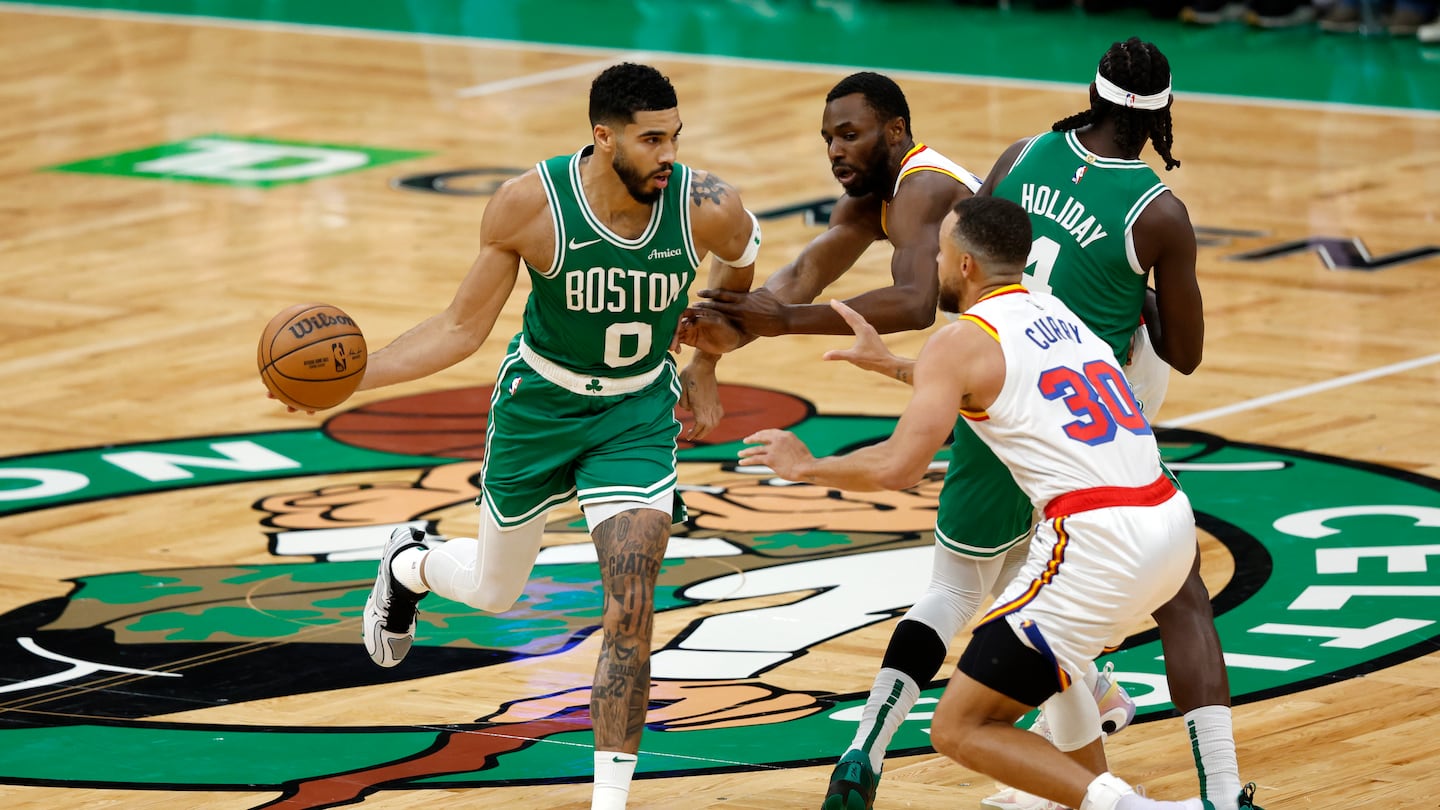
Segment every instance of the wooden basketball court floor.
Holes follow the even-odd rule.
[[[0,8],[0,264],[0,464],[0,805],[9,808],[332,806],[586,808],[588,751],[564,709],[583,704],[596,648],[592,614],[568,600],[594,587],[575,565],[539,569],[528,613],[475,629],[459,611],[435,620],[458,640],[391,672],[370,666],[355,632],[378,536],[409,520],[452,536],[473,533],[475,453],[444,437],[473,435],[496,364],[522,310],[518,293],[476,358],[428,380],[361,395],[330,414],[289,414],[265,398],[249,358],[262,324],[285,305],[317,299],[344,307],[377,347],[445,304],[473,255],[487,184],[584,143],[587,81],[618,52],[66,14]],[[1422,249],[1440,243],[1440,120],[1434,113],[1181,97],[1174,108],[1180,170],[1164,175],[1203,231],[1199,267],[1208,323],[1205,361],[1194,376],[1174,379],[1162,416],[1171,452],[1202,513],[1204,560],[1236,686],[1235,728],[1243,774],[1268,808],[1435,807],[1440,790],[1440,653],[1436,653],[1440,514],[1440,259]],[[768,487],[723,466],[732,446],[686,449],[680,474],[699,517],[687,532],[698,548],[728,545],[730,557],[677,557],[674,593],[654,641],[672,654],[733,618],[752,640],[660,681],[631,807],[813,808],[854,725],[835,709],[862,700],[901,605],[867,594],[893,590],[891,553],[923,584],[935,483],[887,500]],[[685,127],[681,159],[720,174],[766,219],[762,278],[820,231],[797,211],[836,194],[817,133],[824,95],[843,69],[667,54],[652,58],[677,84]],[[757,425],[805,423],[834,447],[870,438],[905,406],[906,389],[818,359],[843,337],[787,337],[760,342],[725,360],[730,442]],[[1082,87],[901,74],[921,139],[983,175],[1004,146],[1080,108]],[[1180,720],[1166,716],[1152,641],[1148,653],[1123,660],[1146,719],[1109,741],[1113,770],[1166,799],[1192,794],[1194,775]],[[886,768],[876,808],[976,807],[993,783],[925,750],[923,703]],[[832,290],[842,297],[885,283],[889,251],[879,245]],[[231,160],[223,177],[181,158],[258,144],[281,142],[274,156]],[[551,543],[576,544],[573,509],[557,513]],[[796,628],[806,644],[785,646],[759,615]],[[465,170],[448,187],[475,194],[434,194],[429,176]],[[854,551],[870,570],[846,574],[833,563]],[[1283,468],[1305,477],[1277,484],[1255,470]],[[898,351],[918,352],[924,333],[895,337]],[[309,179],[317,164],[357,169]],[[1324,236],[1329,254],[1302,244]]]

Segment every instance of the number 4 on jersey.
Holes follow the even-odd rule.
[[[1060,252],[1060,245],[1049,237],[1041,236],[1034,240],[1027,260],[1026,271],[1033,269],[1025,286],[1030,290],[1053,294],[1049,281]]]

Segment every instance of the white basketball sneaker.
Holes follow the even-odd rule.
[[[363,613],[362,632],[366,649],[375,663],[383,667],[394,667],[407,655],[412,646],[418,613],[417,604],[423,594],[416,594],[403,587],[391,573],[391,562],[401,552],[413,547],[423,548],[424,533],[408,527],[400,527],[393,531],[382,552],[376,578]]]
[[[1115,734],[1133,722],[1136,712],[1136,706],[1132,698],[1113,676],[1114,662],[1107,662],[1104,669],[1100,671],[1093,691],[1100,714],[1102,731],[1108,735]]]

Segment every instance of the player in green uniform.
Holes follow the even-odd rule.
[[[712,363],[698,360],[678,375],[668,351],[699,264],[706,253],[714,255],[709,284],[730,289],[748,289],[760,238],[759,227],[734,190],[715,176],[674,162],[681,122],[671,82],[650,66],[621,64],[600,73],[589,91],[593,144],[575,154],[553,158],[503,185],[483,212],[480,252],[448,307],[372,354],[361,388],[374,388],[424,377],[466,359],[486,340],[524,265],[532,284],[522,323],[497,374],[490,410],[477,539],[456,538],[428,548],[418,530],[398,529],[385,546],[362,626],[366,647],[376,664],[393,667],[411,650],[419,601],[428,590],[488,612],[505,611],[519,598],[537,556],[547,509],[578,496],[597,550],[604,593],[603,638],[590,699],[596,762],[593,810],[624,809],[647,711],[654,590],[674,516],[684,514],[675,491],[675,442],[681,427],[672,414],[683,389],[696,417],[696,437],[712,428],[720,413]]]
[[[1090,109],[1056,123],[1052,131],[1019,141],[1002,153],[980,193],[1011,199],[1029,212],[1034,236],[1025,286],[1054,294],[1111,346],[1151,421],[1163,398],[1169,367],[1191,374],[1201,361],[1204,331],[1203,306],[1196,275],[1196,239],[1187,209],[1140,157],[1148,140],[1169,171],[1181,164],[1172,156],[1171,77],[1168,61],[1155,45],[1134,38],[1113,45],[1101,59],[1090,92]],[[1178,594],[1155,613],[1166,657],[1166,671],[1172,702],[1183,713],[1195,756],[1202,796],[1219,810],[1252,807],[1253,786],[1241,787],[1231,721],[1228,679],[1207,589],[1199,576],[1199,555]],[[1049,806],[1007,792],[986,801],[993,806],[1025,810]],[[1154,275],[1154,301],[1147,300],[1147,282]]]

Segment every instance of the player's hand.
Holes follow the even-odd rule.
[[[857,312],[839,300],[830,300],[830,306],[840,314],[856,335],[856,341],[849,349],[828,351],[822,356],[825,361],[841,360],[849,362],[863,369],[894,377],[896,366],[901,362],[900,358],[890,352],[876,330]]]
[[[753,336],[765,337],[788,334],[786,313],[787,305],[778,299],[772,291],[763,287],[747,293],[721,289],[701,290],[697,295],[704,300],[697,302],[696,306],[718,312],[735,322],[746,333]]]
[[[744,443],[751,446],[742,449],[738,454],[741,466],[767,466],[782,478],[794,481],[802,480],[802,471],[814,458],[804,443],[789,431],[767,429],[755,433],[745,439]]]
[[[286,404],[287,413],[295,413],[300,412],[295,408]],[[267,398],[278,401],[274,394],[267,390]],[[311,415],[315,414],[315,410],[307,410],[304,412]]]
[[[705,308],[689,307],[682,313],[671,347],[671,351],[678,351],[680,344],[693,346],[701,351],[717,355],[730,352],[744,343],[744,335],[730,320],[715,310]]]
[[[701,439],[713,430],[723,417],[724,412],[719,395],[713,357],[702,356],[698,354],[680,374],[681,393],[679,403],[680,407],[691,411],[694,417],[693,426],[684,438],[693,441]]]

